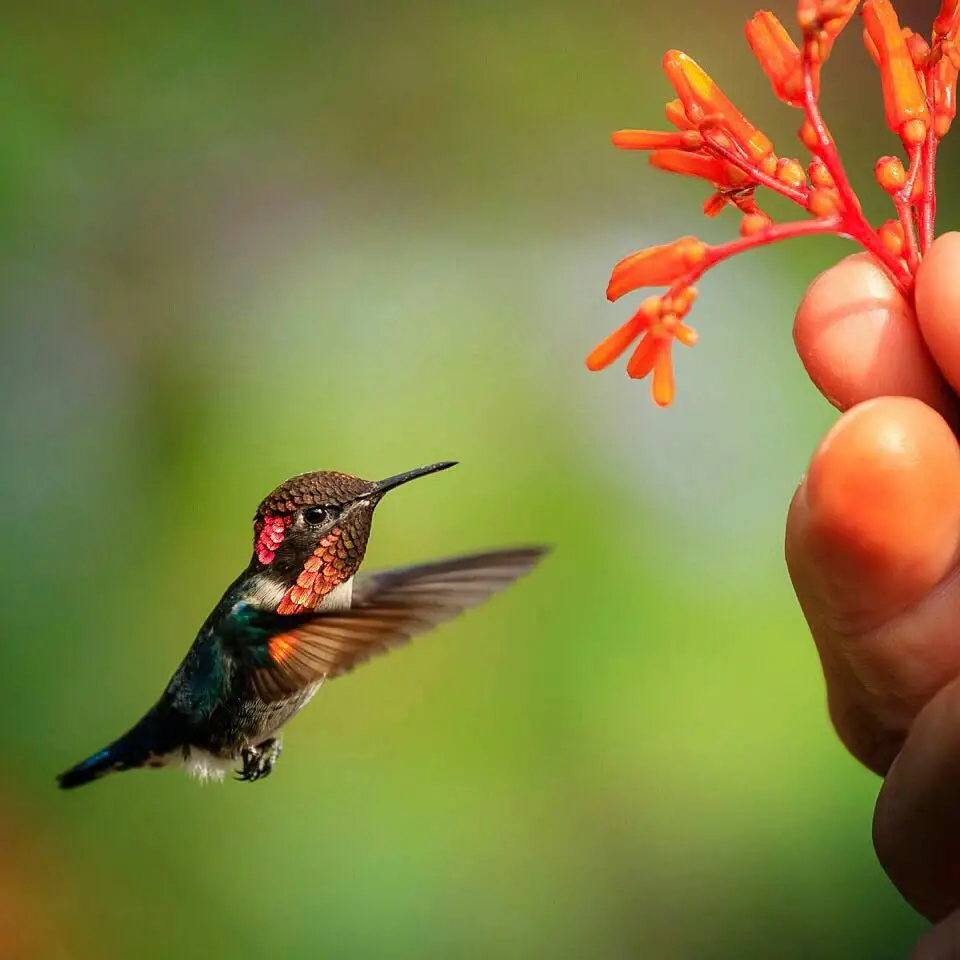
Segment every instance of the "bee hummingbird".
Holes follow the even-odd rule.
[[[312,472],[287,480],[262,501],[254,518],[254,548],[250,563],[228,589],[200,629],[196,639],[156,704],[122,737],[57,777],[61,788],[75,788],[115,771],[182,765],[203,779],[236,769],[238,780],[255,781],[269,775],[282,750],[278,731],[314,696],[322,683],[476,605],[529,571],[546,553],[540,546],[504,549],[356,577],[363,559],[375,508],[386,493],[414,479],[454,466],[456,462],[442,462],[373,482],[337,472]]]

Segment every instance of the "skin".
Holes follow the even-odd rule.
[[[831,717],[841,741],[856,758],[884,778],[874,817],[874,843],[882,866],[905,899],[935,924],[912,953],[913,960],[960,958],[960,449],[957,438],[960,408],[960,233],[940,236],[920,266],[913,305],[906,304],[866,255],[852,256],[818,278],[807,291],[796,316],[794,335],[798,352],[814,384],[843,414],[817,448],[790,506],[786,535],[786,557],[793,584],[822,661]]]

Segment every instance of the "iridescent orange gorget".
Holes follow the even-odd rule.
[[[688,347],[697,342],[697,333],[684,321],[698,293],[694,285],[711,267],[743,251],[785,239],[814,234],[836,234],[856,241],[873,256],[902,295],[911,297],[916,270],[935,237],[937,147],[954,119],[960,54],[956,42],[960,18],[960,0],[943,0],[928,40],[900,24],[891,0],[798,0],[799,47],[771,12],[759,11],[746,25],[747,40],[779,99],[804,113],[798,137],[813,157],[805,168],[798,159],[778,156],[770,139],[744,117],[700,66],[682,51],[667,51],[662,66],[677,96],[665,106],[671,131],[620,130],[613,134],[613,144],[623,149],[648,151],[651,164],[661,170],[706,179],[714,189],[703,210],[711,218],[730,205],[742,214],[739,239],[711,246],[691,235],[629,255],[614,267],[606,293],[611,302],[639,288],[666,286],[666,293],[645,299],[633,316],[592,351],[586,361],[590,371],[605,368],[636,343],[626,368],[632,379],[652,375],[654,401],[662,407],[671,404],[675,394],[671,349],[675,340]],[[837,37],[858,11],[864,23],[863,40],[880,73],[887,124],[902,142],[904,157],[883,156],[875,164],[875,179],[893,201],[896,217],[875,228],[866,220],[819,107],[821,70]],[[776,223],[759,206],[755,192],[762,186],[792,201],[809,215],[806,219]]]

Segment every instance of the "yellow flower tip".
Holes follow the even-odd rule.
[[[678,98],[668,101],[665,107],[665,115],[667,120],[674,126],[682,130],[690,130],[694,129],[694,125],[687,116],[682,101]]]
[[[810,180],[814,187],[826,187],[830,188],[835,187],[835,183],[825,163],[818,157],[814,157],[808,167],[808,173]]]
[[[682,322],[678,322],[675,328],[675,339],[686,347],[692,347],[698,342],[699,338],[697,331]]]
[[[806,187],[806,175],[802,166],[797,160],[786,158],[782,158],[777,165],[776,174],[776,178],[781,182],[789,186],[796,188]]]
[[[740,232],[741,236],[746,237],[754,236],[772,225],[772,220],[766,215],[762,213],[747,214],[742,218],[740,226]]]
[[[637,130],[619,130],[612,133],[611,140],[614,146],[621,149],[636,150],[654,150],[668,148],[673,148],[683,150],[698,150],[703,144],[703,137],[697,132],[692,130],[672,132]]]
[[[902,257],[905,245],[905,236],[902,224],[899,220],[887,220],[877,231],[878,235],[881,241],[887,250],[896,257]]]
[[[687,118],[697,127],[707,122],[727,133],[747,154],[755,162],[774,152],[772,141],[748,121],[724,94],[708,74],[690,57],[681,51],[671,50],[664,55],[662,63],[666,75],[682,104]]]
[[[675,395],[675,387],[671,353],[669,349],[663,349],[657,357],[653,372],[653,398],[656,404],[661,407],[669,406],[673,402]]]
[[[667,285],[672,283],[698,266],[706,255],[708,248],[703,242],[692,236],[680,238],[669,244],[651,247],[633,254],[623,259],[614,267],[607,289],[608,300],[615,301],[625,294],[641,287]]]
[[[880,157],[875,166],[874,175],[878,183],[887,193],[892,194],[899,192],[905,187],[907,175],[903,163],[899,158],[891,156]]]
[[[865,0],[862,11],[866,31],[877,53],[883,91],[885,111],[888,125],[908,145],[915,145],[924,139],[930,120],[925,93],[918,78],[916,68],[898,19],[890,0]]]
[[[785,28],[775,15],[767,11],[759,11],[747,24],[745,30],[749,45],[764,72],[770,81],[776,96],[791,106],[801,106],[804,94],[801,53]]]
[[[821,187],[817,187],[811,191],[808,202],[808,208],[813,215],[818,218],[824,218],[832,216],[838,213],[841,207],[839,194],[836,189]]]

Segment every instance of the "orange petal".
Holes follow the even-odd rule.
[[[640,287],[666,285],[678,279],[702,262],[709,248],[695,237],[686,236],[665,245],[651,247],[633,254],[623,259],[614,267],[607,289],[607,298],[613,302],[625,294]]]
[[[636,130],[619,130],[612,134],[613,145],[622,149],[647,150],[654,150],[666,148],[674,148],[682,150],[697,150],[703,146],[703,137],[695,130],[671,132]]]
[[[659,149],[650,152],[649,161],[652,166],[665,171],[700,178],[721,187],[737,187],[745,185],[750,181],[746,173],[725,160],[702,153],[695,153],[674,149]]]
[[[907,145],[917,145],[924,139],[930,121],[925,94],[918,79],[916,69],[896,14],[889,0],[865,0],[862,13],[867,33],[878,54],[887,124]]]
[[[692,130],[696,128],[687,116],[682,101],[678,98],[667,102],[665,109],[665,115],[667,120],[674,126],[682,130]]]
[[[661,338],[647,334],[637,347],[627,364],[627,372],[630,377],[636,379],[641,379],[645,377],[654,369],[659,357],[664,353],[669,354],[669,341]]]
[[[675,395],[675,388],[671,353],[670,349],[664,349],[658,354],[653,373],[653,397],[658,406],[664,407],[671,404]]]
[[[956,99],[958,76],[958,70],[949,56],[943,55],[933,68],[932,77],[934,109],[934,128],[936,136],[940,138],[946,135],[956,115],[957,105]]]
[[[775,15],[767,11],[760,11],[746,25],[746,35],[750,46],[761,67],[771,82],[776,96],[791,106],[798,107],[802,105],[804,93],[801,53],[785,28]]]
[[[587,368],[592,371],[598,371],[608,366],[621,356],[642,331],[645,325],[646,318],[640,310],[634,316],[603,340],[588,356],[586,362]]]
[[[687,116],[696,126],[708,118],[728,132],[755,162],[774,152],[772,142],[742,115],[703,69],[691,58],[680,51],[672,50],[666,53],[663,59],[663,69],[683,104]]]

